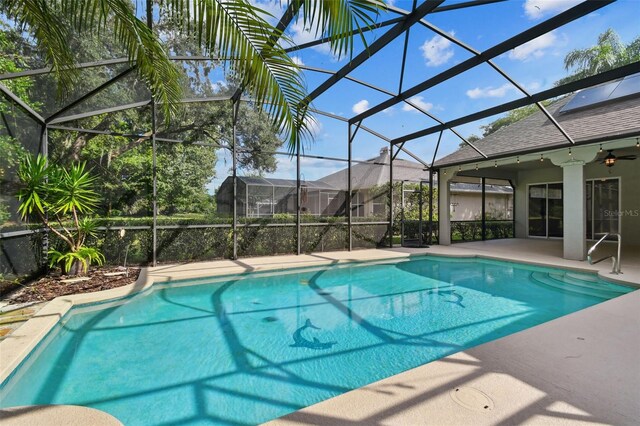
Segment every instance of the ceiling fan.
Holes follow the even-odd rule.
[[[605,164],[608,167],[613,167],[618,160],[633,160],[637,159],[637,155],[625,155],[617,156],[613,154],[613,150],[607,150],[608,154],[603,158],[600,161],[601,164]]]

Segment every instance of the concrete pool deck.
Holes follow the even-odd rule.
[[[320,403],[274,421],[278,424],[508,424],[527,422],[546,423],[588,422],[631,424],[640,416],[640,361],[640,291],[632,293],[487,344],[436,361]],[[562,242],[513,239],[417,249],[400,248],[323,253],[298,256],[279,256],[161,266],[146,269],[135,284],[101,292],[56,298],[0,344],[0,382],[5,380],[14,369],[72,306],[123,297],[148,289],[154,283],[183,279],[265,270],[277,270],[295,267],[318,266],[346,262],[396,258],[426,254],[454,256],[474,256],[531,263],[600,273],[603,278],[640,285],[640,253],[623,254],[622,275],[608,275],[610,264],[589,265],[585,262],[569,261],[558,257]]]

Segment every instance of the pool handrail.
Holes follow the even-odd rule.
[[[604,235],[588,250],[587,255],[587,259],[590,265],[596,264],[611,257],[612,261],[612,274],[621,274],[621,264],[620,266],[621,258],[621,235],[618,233],[603,233]],[[617,257],[612,255],[604,257],[596,261],[592,261],[592,254],[596,249],[600,243],[607,239],[609,236],[613,236],[617,238]],[[599,235],[599,233],[595,235]]]

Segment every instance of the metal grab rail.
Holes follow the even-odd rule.
[[[605,233],[588,251],[587,255],[587,259],[590,264],[596,264],[611,257],[612,261],[612,274],[621,274],[621,268],[620,264],[621,260],[621,235],[617,233]],[[613,236],[617,237],[617,256],[607,256],[600,259],[596,261],[593,261],[591,256],[601,242],[607,239],[608,236]]]

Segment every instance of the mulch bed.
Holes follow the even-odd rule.
[[[60,296],[73,294],[94,292],[118,287],[134,283],[136,281],[140,271],[140,268],[128,268],[128,276],[123,275],[105,276],[104,274],[119,272],[123,272],[122,268],[113,268],[106,267],[102,268],[90,268],[85,277],[90,278],[88,280],[73,282],[62,282],[62,280],[77,277],[70,277],[57,272],[53,272],[41,278],[30,283],[20,285],[1,297],[2,300],[11,304],[48,301]]]

